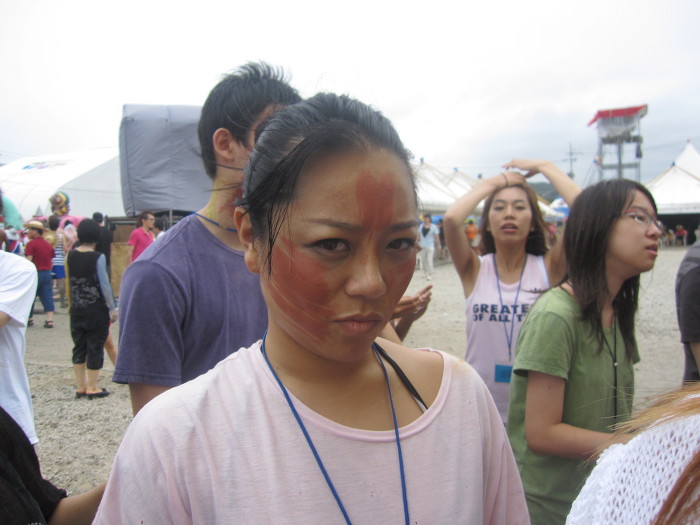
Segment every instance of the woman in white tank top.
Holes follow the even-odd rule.
[[[565,262],[559,243],[548,251],[547,240],[547,229],[534,192],[525,179],[541,172],[570,206],[581,190],[574,182],[551,162],[540,160],[515,159],[504,166],[507,171],[480,182],[450,207],[443,219],[446,243],[461,281],[467,303],[467,350],[465,358],[477,371],[487,385],[497,405],[504,422],[507,418],[509,386],[515,347],[519,330],[525,315],[540,293],[563,278]],[[480,255],[471,246],[464,230],[465,221],[486,198],[480,223]]]

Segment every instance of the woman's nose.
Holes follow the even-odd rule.
[[[347,291],[350,296],[361,296],[370,299],[374,299],[378,298],[385,293],[387,288],[381,268],[380,262],[375,255],[359,258],[353,266],[347,284]]]

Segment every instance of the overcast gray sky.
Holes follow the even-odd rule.
[[[554,159],[568,172],[568,147],[577,152],[574,170],[579,181],[585,180],[598,146],[595,128],[586,126],[597,110],[647,104],[650,112],[641,122],[644,139],[643,181],[657,175],[681,152],[688,138],[700,149],[700,40],[697,29],[700,7],[698,0],[647,1],[643,0],[546,0],[486,2],[357,0],[353,2],[293,1],[228,2],[220,0],[167,1],[0,0],[0,161],[9,162],[20,157],[117,145],[122,104],[143,103],[201,105],[220,75],[249,60],[263,60],[284,68],[304,97],[321,90],[345,93],[372,104],[391,118],[409,149],[418,157],[446,171],[456,166],[468,174],[491,174],[512,157],[541,157]]]

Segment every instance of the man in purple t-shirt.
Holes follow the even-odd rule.
[[[180,221],[157,242],[148,247],[124,273],[121,284],[119,353],[113,381],[129,384],[133,413],[137,413],[150,399],[213,368],[216,363],[239,348],[249,346],[262,336],[267,326],[267,316],[258,276],[247,270],[233,219],[233,203],[240,197],[242,174],[254,144],[257,128],[278,109],[301,100],[297,92],[287,84],[281,72],[265,64],[249,63],[224,78],[210,93],[202,109],[198,131],[204,168],[213,181],[211,197],[204,208]]]

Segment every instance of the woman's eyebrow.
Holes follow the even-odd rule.
[[[506,203],[511,202],[515,204],[516,203],[526,203],[527,201],[526,199],[518,198],[519,199],[509,200],[508,200],[500,198],[498,199],[494,199],[493,204],[500,203]]]
[[[627,211],[638,210],[645,212],[648,215],[653,218],[656,218],[656,213],[653,211],[648,210],[647,208],[641,205],[634,205],[628,207]]]
[[[363,225],[350,223],[342,221],[337,221],[332,219],[318,218],[310,218],[308,222],[347,231],[354,232],[363,230]],[[404,230],[405,229],[417,227],[418,221],[416,220],[410,220],[399,223],[389,225],[388,229],[392,231]]]

